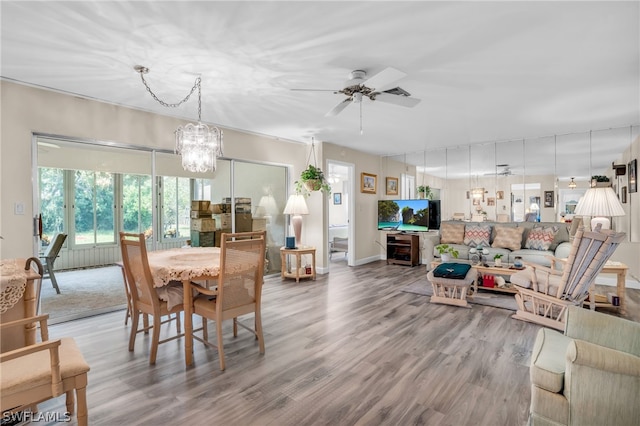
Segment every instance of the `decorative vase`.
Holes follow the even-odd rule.
[[[496,258],[495,260],[494,258],[495,266],[496,267],[500,267],[502,266],[501,259],[502,258]]]
[[[449,254],[444,253],[440,255],[442,256],[441,257],[442,263],[450,262],[451,260],[451,255]]]

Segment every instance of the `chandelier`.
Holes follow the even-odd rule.
[[[167,103],[159,99],[153,92],[144,78],[144,74],[150,72],[148,68],[137,64],[134,68],[140,75],[142,82],[152,97],[163,106],[174,108],[179,106],[188,100],[193,93],[198,89],[198,120],[197,124],[188,123],[184,126],[179,126],[175,132],[176,141],[175,152],[182,156],[182,165],[184,169],[193,172],[200,172],[215,171],[217,166],[217,158],[223,156],[223,131],[214,126],[211,127],[201,122],[201,77],[197,78],[189,94],[183,99],[176,103]]]
[[[572,189],[576,188],[577,185],[575,181],[574,182],[574,177],[572,177],[571,180],[568,185],[569,188]]]

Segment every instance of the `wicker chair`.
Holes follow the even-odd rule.
[[[551,268],[535,264],[528,264],[526,270],[512,275],[511,280],[518,292],[515,297],[519,308],[512,318],[533,322],[559,330],[564,330],[567,307],[574,305],[581,306],[587,297],[595,279],[624,237],[625,233],[617,233],[610,230],[601,230],[599,225],[596,230],[591,232],[585,232],[583,226],[578,230],[573,240],[570,253],[567,259],[551,258]],[[556,263],[562,263],[562,269],[556,268]]]
[[[225,371],[225,360],[223,342],[222,325],[224,320],[233,319],[233,335],[237,338],[238,325],[253,333],[258,341],[260,354],[265,352],[261,318],[261,297],[263,280],[266,243],[266,231],[229,234],[222,234],[221,240],[220,267],[216,288],[208,289],[192,283],[192,288],[199,294],[193,301],[193,312],[203,318],[202,337],[194,335],[191,336],[209,346],[216,347],[219,355],[220,369]],[[212,344],[208,340],[207,319],[216,321],[217,345]],[[254,312],[254,327],[250,328],[239,322],[237,317]],[[187,299],[192,295],[186,294]]]
[[[132,234],[120,232],[120,242],[123,262],[126,275],[125,284],[129,286],[132,310],[131,314],[132,322],[129,344],[129,351],[134,351],[136,335],[141,332],[147,333],[152,329],[152,338],[149,364],[155,364],[159,344],[164,343],[182,337],[180,321],[180,314],[184,309],[185,305],[181,304],[169,309],[166,301],[161,301],[153,284],[153,278],[149,267],[144,234]],[[163,340],[159,339],[161,325],[173,320],[176,320],[177,334]],[[140,314],[146,315],[142,329],[138,329]],[[149,326],[146,320],[147,315],[151,315],[153,319],[153,324]],[[176,291],[182,292],[182,283],[178,282],[176,286]],[[162,316],[168,316],[167,320],[162,320]],[[175,314],[175,318],[171,318],[171,314]]]

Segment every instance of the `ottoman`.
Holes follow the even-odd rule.
[[[469,264],[451,263],[442,263],[432,270],[428,272],[427,277],[431,283],[433,288],[433,294],[431,298],[431,303],[438,303],[471,308],[466,299],[469,286],[474,282],[477,272]]]

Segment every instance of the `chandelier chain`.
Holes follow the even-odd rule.
[[[198,108],[198,116],[200,122],[201,112],[201,95],[200,97],[201,78],[197,77],[195,82],[188,95],[180,101],[176,103],[168,103],[163,101],[157,97],[148,84],[145,79],[143,73],[140,73],[141,79],[144,85],[149,93],[157,102],[166,107],[174,108],[179,106],[188,101],[191,96],[197,88],[199,93]]]

